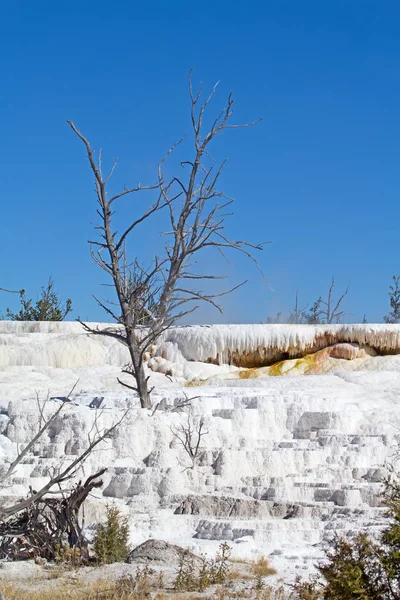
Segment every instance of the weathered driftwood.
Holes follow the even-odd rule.
[[[84,502],[93,489],[101,487],[102,483],[101,477],[106,471],[105,467],[82,482],[71,484],[86,459],[100,443],[110,438],[128,413],[128,407],[111,427],[99,430],[99,412],[95,414],[93,426],[88,436],[88,447],[63,468],[56,468],[44,486],[38,490],[30,489],[28,496],[13,504],[0,507],[0,558],[16,560],[40,557],[53,561],[60,550],[67,547],[83,549],[87,547],[83,524],[79,519],[80,510]],[[35,444],[46,432],[49,427],[68,403],[64,401],[49,418],[44,418],[44,407],[39,405],[40,417],[38,432],[0,476],[0,485],[11,479],[22,461],[29,453]],[[76,383],[66,398],[67,401],[76,387]]]
[[[6,558],[14,560],[22,560],[40,557],[50,560],[55,560],[58,551],[66,547],[85,549],[88,543],[85,535],[83,522],[80,518],[80,510],[84,502],[93,489],[101,487],[103,483],[101,477],[106,470],[105,468],[87,478],[85,482],[79,482],[71,489],[69,493],[61,492],[61,497],[44,496],[7,520],[0,523],[0,558]]]

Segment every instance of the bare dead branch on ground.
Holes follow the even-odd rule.
[[[0,557],[17,558],[30,558],[37,556],[54,559],[57,546],[62,547],[67,536],[67,545],[82,548],[87,544],[82,525],[78,522],[79,511],[83,503],[92,490],[102,485],[101,477],[107,469],[105,468],[72,486],[64,484],[75,477],[87,458],[99,444],[113,435],[130,410],[128,407],[111,427],[100,429],[99,418],[102,412],[96,411],[93,424],[88,434],[88,447],[69,463],[64,466],[61,461],[49,474],[49,481],[38,491],[30,488],[28,496],[12,505],[0,507]],[[17,467],[32,449],[68,403],[64,400],[50,418],[45,419],[43,409],[39,410],[39,418],[41,425],[38,432],[13,461],[1,479],[2,484],[13,476]],[[77,381],[65,399],[70,398],[78,382]]]

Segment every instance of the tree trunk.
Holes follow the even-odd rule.
[[[147,384],[147,379],[145,374],[142,355],[140,350],[137,346],[137,343],[134,331],[126,330],[126,339],[132,363],[132,374],[135,378],[137,391],[139,396],[141,407],[146,409],[150,409],[152,405]]]
[[[135,375],[139,397],[140,399],[141,407],[147,409],[151,409],[152,405],[148,388],[147,384],[147,380],[144,369],[143,360],[138,365],[134,365]]]

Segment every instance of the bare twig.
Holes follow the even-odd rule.
[[[67,403],[63,402],[55,412],[41,427],[38,432],[27,445],[22,452],[20,452],[14,461],[10,465],[8,469],[4,475],[0,478],[0,482],[2,482],[13,474],[16,468],[30,451],[45,432],[56,419]],[[77,385],[80,380],[77,380],[66,398],[69,399]],[[43,419],[43,414],[40,410],[40,418]],[[1,508],[0,510],[0,518],[1,516]]]

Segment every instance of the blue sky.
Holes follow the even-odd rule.
[[[3,208],[0,229],[2,252],[1,286],[26,289],[34,298],[51,273],[61,296],[73,298],[74,316],[101,320],[103,316],[90,294],[104,295],[104,276],[91,261],[87,241],[93,235],[90,223],[96,217],[93,184],[82,147],[65,122],[71,118],[111,163],[116,154],[121,160],[114,181],[115,188],[130,184],[151,182],[159,159],[174,141],[190,131],[186,73],[194,65],[194,78],[207,88],[221,80],[215,110],[231,89],[234,95],[237,122],[264,117],[256,127],[223,135],[213,149],[216,158],[229,158],[223,181],[224,191],[237,199],[228,229],[232,237],[271,241],[259,259],[275,291],[269,290],[253,265],[238,257],[231,266],[217,265],[226,272],[232,285],[246,277],[248,284],[224,301],[224,315],[205,309],[198,313],[196,321],[219,322],[264,322],[269,314],[290,310],[297,289],[302,305],[311,302],[326,290],[333,274],[339,288],[352,284],[346,306],[349,321],[380,321],[388,309],[387,291],[392,275],[400,272],[398,244],[400,223],[400,8],[397,2],[360,0],[248,2],[151,2],[105,1],[34,2],[14,0],[3,5],[0,26],[0,62],[2,89],[0,96],[0,175]],[[142,230],[131,250],[150,257],[159,240],[160,223],[156,221],[151,232]],[[138,204],[128,202],[120,206],[120,220],[135,214]],[[0,307],[16,306],[13,297],[1,294]]]

